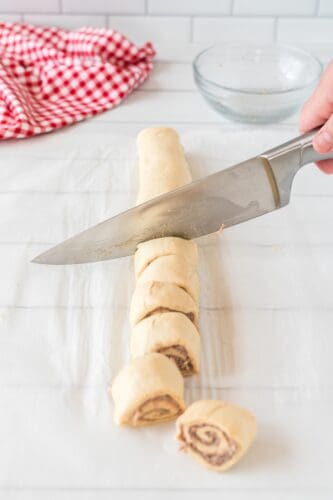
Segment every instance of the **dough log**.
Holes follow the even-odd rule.
[[[235,405],[221,401],[211,400],[202,400],[194,403],[177,419],[177,437],[182,445],[182,449],[194,457],[198,462],[211,469],[218,471],[225,471],[234,465],[247,451],[255,438],[256,430],[256,422],[255,418],[251,413],[244,409]]]
[[[131,339],[131,353],[133,358],[138,357],[150,352],[159,352],[174,361],[181,372],[183,376],[189,376],[199,372],[200,362],[200,337],[196,328],[193,323],[186,315],[176,312],[165,312],[160,314],[155,314],[144,319],[134,326]]]
[[[114,421],[119,425],[127,425],[136,427],[164,422],[175,418],[183,412],[185,407],[183,399],[184,385],[182,375],[173,361],[158,353],[152,353],[133,360],[124,367],[115,378],[111,388],[111,392],[115,405]]]
[[[183,375],[188,376],[198,372],[200,363],[200,336],[197,328],[198,320],[199,282],[197,272],[198,251],[196,243],[177,237],[166,237],[152,240],[139,244],[135,256],[135,271],[137,282],[130,309],[130,319],[133,329],[131,341],[131,352],[133,358],[152,352],[158,352],[173,360]],[[143,130],[139,135],[137,140],[140,184],[138,204],[191,182],[191,176],[177,132],[171,128],[160,127]]]
[[[139,161],[139,191],[137,203],[142,203],[152,198],[182,186],[192,181],[188,165],[185,158],[183,149],[176,131],[170,128],[162,127],[154,127],[142,130],[139,134],[137,140],[137,145]]]
[[[158,314],[173,311],[179,312],[185,314],[196,326],[198,319],[198,306],[189,294],[175,284],[156,281],[138,283],[135,289],[132,299],[130,309],[130,320],[132,327],[142,320],[154,314]]]

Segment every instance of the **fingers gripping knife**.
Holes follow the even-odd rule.
[[[193,239],[219,230],[222,226],[226,228],[265,214],[285,206],[289,203],[293,180],[299,169],[306,164],[326,159],[333,159],[333,152],[321,155],[314,151],[312,141],[317,129],[287,142],[246,161],[148,201],[96,225],[54,247],[35,258],[33,262],[45,264],[70,264],[101,261],[133,254],[140,242],[166,236],[177,236],[187,239]]]

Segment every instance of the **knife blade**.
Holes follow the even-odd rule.
[[[44,264],[74,264],[101,261],[126,256],[133,254],[140,242],[160,237],[177,236],[187,239],[194,239],[217,231],[222,227],[226,228],[260,216],[289,204],[291,187],[295,175],[299,168],[309,162],[333,157],[332,153],[325,155],[318,155],[312,148],[313,131],[246,161],[211,175],[153,199],[106,220],[53,247],[35,258],[32,262]]]

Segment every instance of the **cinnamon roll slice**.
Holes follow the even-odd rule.
[[[114,380],[111,388],[111,392],[115,405],[114,421],[119,425],[126,425],[136,427],[160,423],[176,418],[184,411],[185,407],[183,398],[184,388],[183,377],[174,362],[159,353],[149,353],[128,363],[119,373]]]
[[[132,299],[130,309],[130,321],[132,326],[136,325],[137,323],[145,318],[157,313],[172,311],[183,313],[196,325],[198,321],[198,306],[190,295],[180,287],[172,283],[156,281],[137,283]]]
[[[191,267],[195,268],[197,266],[198,254],[197,245],[191,240],[187,240],[177,237],[166,237],[162,238],[158,238],[144,242],[139,244],[134,257],[135,271],[136,278],[138,278],[141,274],[152,262],[160,257],[172,255],[177,255],[183,257]]]
[[[138,279],[138,283],[143,283],[151,281],[157,281],[175,284],[187,292],[197,304],[199,300],[199,284],[198,275],[195,267],[191,266],[182,256],[176,255],[167,255],[156,259],[143,271]]]
[[[251,413],[244,409],[235,405],[222,401],[212,400],[201,400],[190,405],[177,421],[177,438],[181,443],[182,449],[192,455],[198,462],[211,469],[218,471],[224,471],[232,467],[247,451],[251,445],[255,437],[256,431],[256,422],[255,418]]]
[[[199,373],[200,361],[200,336],[198,331],[191,320],[184,314],[177,312],[164,312],[162,313],[157,313],[144,319],[135,325],[132,332],[131,341],[131,353],[133,358],[138,357],[150,352],[159,352],[174,361],[184,377]]]

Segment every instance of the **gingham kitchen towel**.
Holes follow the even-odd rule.
[[[51,131],[60,127],[80,121],[117,105],[146,79],[152,68],[152,60],[155,54],[153,46],[149,43],[139,48],[129,41],[120,33],[111,29],[82,28],[71,32],[55,28],[48,28],[16,23],[0,23],[0,139],[15,138],[22,138]]]

